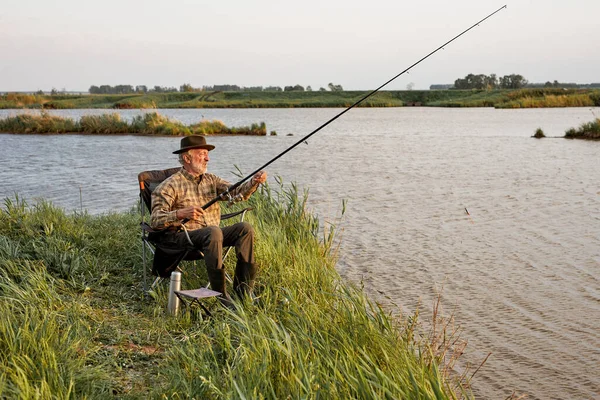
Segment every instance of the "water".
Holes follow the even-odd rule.
[[[398,109],[354,109],[268,168],[271,178],[277,175],[310,188],[310,206],[325,221],[335,223],[343,230],[338,270],[347,279],[362,283],[372,298],[409,315],[419,308],[423,320],[428,318],[436,298],[440,296],[444,316],[453,314],[469,347],[457,366],[459,374],[469,363],[473,372],[490,352],[490,358],[476,374],[473,389],[478,398],[503,399],[515,391],[535,399],[600,398],[600,277],[600,143],[560,139],[531,139],[536,128],[541,127],[548,136],[564,136],[564,131],[600,115],[599,108],[513,110],[402,108]],[[178,165],[171,152],[179,147],[179,138],[123,136],[0,135],[0,196],[44,197],[72,211],[84,208],[93,213],[130,209],[137,200],[137,172]],[[338,113],[339,109],[259,109],[255,110],[160,110],[162,114],[190,123],[206,118],[222,120],[231,127],[262,121],[279,135],[264,137],[210,137],[215,145],[209,170],[235,182],[234,165],[249,173]],[[67,110],[54,113],[75,117],[85,113],[103,113],[107,110]],[[341,224],[337,219],[344,199],[348,201],[347,212]],[[125,119],[142,111],[121,111]],[[1,118],[17,111],[0,111]]]

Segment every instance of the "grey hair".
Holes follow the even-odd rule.
[[[188,151],[181,153],[178,154],[178,159],[180,164],[183,165],[185,164],[185,162],[183,158],[184,155],[188,154]]]

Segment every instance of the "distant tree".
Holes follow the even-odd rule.
[[[284,90],[281,87],[277,86],[269,86],[265,88],[264,87],[264,91],[269,91],[280,92]]]
[[[51,96],[54,96],[58,94],[58,93],[57,89],[53,87],[51,90]]]
[[[179,91],[182,92],[193,92],[194,90],[194,89],[191,84],[187,83],[186,83],[182,85],[181,84]]]
[[[39,91],[35,92],[36,95],[42,95],[45,93],[41,90],[37,90]]]
[[[498,79],[496,75],[497,74],[491,74],[485,78],[485,85],[488,90],[497,88],[498,84]]]
[[[213,88],[214,91],[241,91],[241,88],[237,85],[223,84],[225,85],[214,85]]]
[[[414,86],[414,83],[412,82],[408,83],[406,86],[406,90],[410,91],[413,90]]]
[[[456,89],[483,89],[485,86],[485,75],[481,74],[477,75],[472,74],[468,74],[465,78],[461,79],[460,78],[456,80],[454,85]]]
[[[177,88],[173,87],[168,87],[154,86],[153,89],[150,89],[149,92],[162,93],[176,92],[178,91]]]
[[[284,91],[305,91],[304,87],[298,84],[294,86],[286,86],[284,87]]]
[[[312,88],[309,84],[306,88],[306,91],[312,91]]]
[[[331,91],[343,91],[343,89],[341,85],[334,85],[333,83],[329,83],[328,86]]]
[[[320,86],[319,91],[325,91],[327,90],[323,87],[321,87]]]
[[[500,81],[500,87],[506,89],[517,89],[522,88],[526,86],[528,82],[522,75],[516,74],[512,74],[510,75],[506,75],[500,78],[499,83]]]
[[[486,89],[488,90],[496,88],[498,85],[498,79],[496,74],[490,74],[489,76],[484,74],[468,74],[465,78],[461,78],[457,79],[454,83],[454,89]]]
[[[114,88],[114,93],[119,94],[128,94],[135,93],[135,91],[132,85],[116,85]]]
[[[147,93],[148,91],[148,89],[146,85],[138,85],[137,87],[136,85],[135,91],[138,93]]]

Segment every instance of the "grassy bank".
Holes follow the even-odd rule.
[[[97,134],[129,134],[152,135],[174,135],[178,136],[196,134],[210,135],[215,134],[253,135],[263,136],[267,134],[265,122],[247,127],[228,127],[219,120],[202,120],[195,124],[185,125],[180,122],[172,120],[155,112],[149,112],[142,115],[135,116],[132,121],[123,121],[118,113],[82,116],[77,122],[73,119],[50,115],[47,111],[38,115],[26,114],[21,114],[0,119],[0,132],[15,133],[74,133]]]
[[[8,94],[0,97],[0,108],[37,108],[60,109],[98,108],[136,109],[159,108],[280,108],[303,107],[347,107],[366,95],[368,91],[344,91],[336,92],[322,91],[300,92],[291,91],[287,92],[224,92],[160,93],[117,95],[38,95]],[[360,107],[391,107],[414,106],[523,108],[540,107],[561,107],[600,106],[600,89],[578,89],[538,88],[511,90],[506,89],[490,90],[441,90],[381,91],[362,103]]]
[[[137,212],[96,216],[84,214],[66,215],[63,211],[43,202],[30,207],[18,200],[8,200],[0,213],[0,379],[0,398],[129,398],[218,399],[241,398],[362,398],[445,399],[465,396],[439,365],[444,347],[415,339],[414,318],[399,322],[367,299],[361,290],[342,282],[334,267],[333,235],[318,239],[318,220],[305,211],[306,196],[299,196],[293,187],[273,193],[267,187],[249,201],[255,209],[248,218],[257,231],[256,252],[261,268],[257,290],[262,297],[260,306],[247,305],[235,314],[224,310],[212,300],[205,303],[214,311],[214,318],[204,321],[196,312],[175,318],[166,315],[166,285],[159,288],[155,296],[144,299],[141,295],[141,261]],[[198,268],[199,279],[188,263],[182,286],[188,289],[205,281],[203,267]]]
[[[596,118],[594,121],[582,124],[579,128],[572,128],[566,131],[565,138],[574,139],[600,140],[600,118]]]

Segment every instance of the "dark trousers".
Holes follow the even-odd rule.
[[[203,253],[207,270],[222,269],[222,251],[223,247],[234,246],[238,262],[237,264],[243,263],[254,264],[254,231],[251,225],[246,222],[241,222],[230,226],[224,227],[211,226],[195,230],[188,231],[189,236],[195,247]],[[190,245],[185,235],[185,232],[169,233],[165,240],[180,248],[184,248]]]

